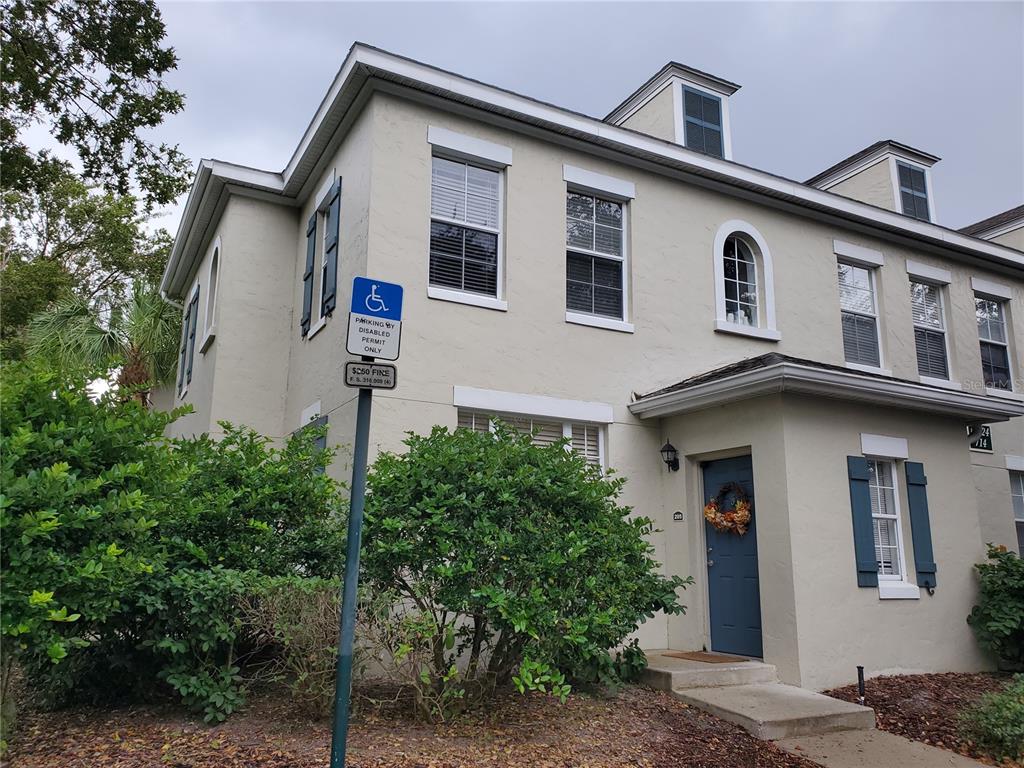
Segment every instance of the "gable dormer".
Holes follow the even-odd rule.
[[[729,113],[729,98],[741,87],[736,84],[675,62],[670,62],[605,117],[606,122],[643,133],[717,157],[732,159]]]
[[[806,184],[931,223],[935,221],[934,200],[930,169],[941,158],[892,140],[882,140],[866,148],[807,180]]]

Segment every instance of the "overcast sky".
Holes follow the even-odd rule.
[[[358,40],[489,83],[600,118],[671,59],[742,84],[731,102],[734,160],[800,181],[879,139],[893,138],[944,158],[932,170],[938,223],[957,228],[1024,202],[1024,2],[997,3],[514,3],[159,3],[180,64],[170,83],[187,95],[186,109],[159,129],[160,138],[178,143],[191,159],[216,158],[275,171],[282,170],[352,43]],[[181,205],[159,222],[174,232]]]

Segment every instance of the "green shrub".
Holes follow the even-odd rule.
[[[964,735],[997,760],[1021,760],[1024,756],[1024,675],[1018,673],[1002,692],[985,694],[975,706],[961,714],[961,727]]]
[[[57,705],[149,696],[168,688],[209,720],[221,720],[244,702],[243,663],[255,643],[237,618],[243,596],[268,576],[303,578],[340,573],[344,548],[343,498],[339,487],[321,471],[332,454],[315,448],[316,431],[304,431],[279,449],[249,430],[224,424],[225,438],[166,441],[161,435],[174,416],[146,410],[133,401],[90,397],[87,381],[27,367],[5,366],[0,404],[0,665],[6,714],[12,669],[17,664],[42,702]]]
[[[982,646],[996,654],[1001,668],[1009,670],[1024,670],[1024,562],[1017,554],[990,544],[988,548],[988,562],[975,565],[980,583],[979,605],[974,606],[967,620]]]
[[[421,715],[433,717],[473,702],[515,679],[517,687],[565,696],[567,681],[615,684],[642,665],[642,654],[634,642],[621,652],[614,651],[639,624],[659,611],[681,613],[676,591],[691,580],[661,576],[646,537],[654,530],[651,521],[616,503],[624,481],[602,473],[560,442],[544,448],[533,444],[530,437],[500,424],[494,434],[436,428],[427,436],[409,436],[406,454],[381,453],[369,474],[363,561],[367,587],[374,593],[394,595],[392,609],[376,611],[377,635],[409,665],[405,679],[417,680]]]

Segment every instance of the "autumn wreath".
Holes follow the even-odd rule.
[[[704,518],[719,531],[727,532],[732,531],[739,535],[743,535],[747,532],[752,515],[749,498],[741,486],[734,482],[722,486],[718,493],[704,508]],[[725,508],[725,500],[731,493],[734,499],[732,508]]]

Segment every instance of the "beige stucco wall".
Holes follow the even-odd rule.
[[[965,671],[983,669],[989,662],[978,649],[966,619],[977,593],[972,567],[985,556],[974,508],[976,501],[963,426],[956,420],[822,399],[788,397],[785,404],[784,421],[789,512],[798,628],[800,636],[800,685],[818,690],[856,680],[856,664],[864,665],[868,674],[938,670]],[[931,597],[923,590],[918,600],[880,600],[876,588],[857,588],[846,456],[861,455],[861,432],[907,438],[910,460],[922,462],[928,481],[927,491],[932,542],[937,569],[937,588]],[[904,553],[908,573],[914,582],[914,560],[903,463],[897,464]]]
[[[1023,251],[1024,251],[1024,226],[991,238],[990,239],[994,242]]]
[[[893,211],[898,211],[897,202],[894,198],[894,193],[890,162],[886,157],[843,181],[830,187],[828,191]]]
[[[653,136],[668,141],[676,142],[675,119],[675,110],[673,94],[674,86],[670,84],[619,125],[623,127]]]

